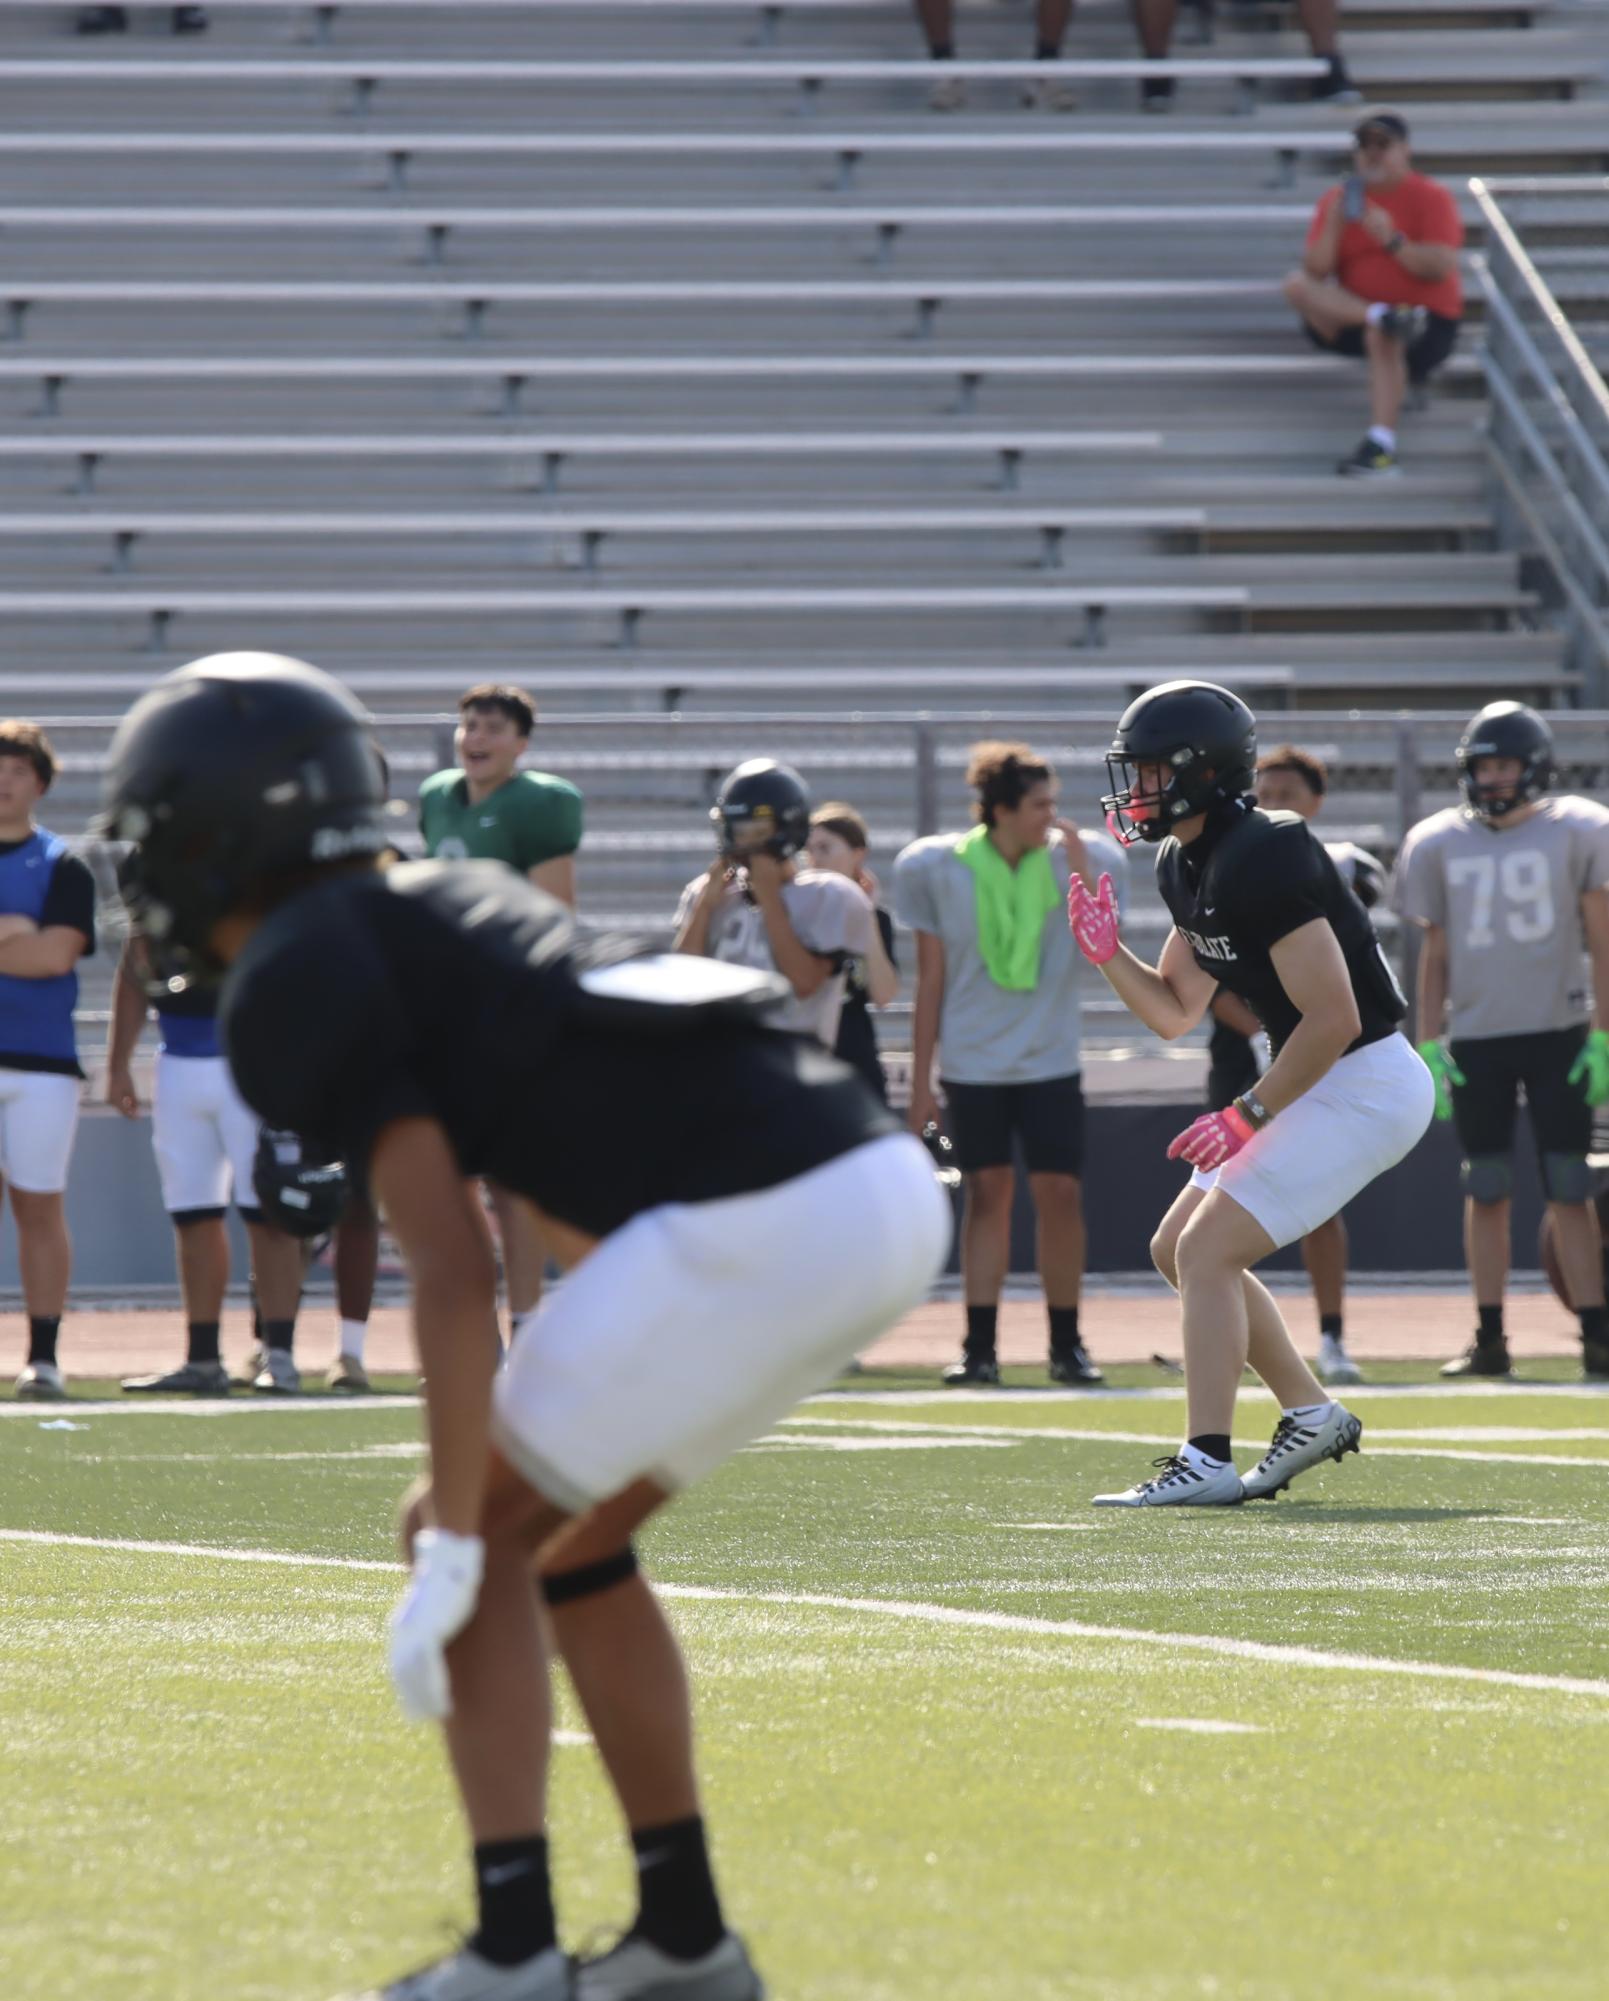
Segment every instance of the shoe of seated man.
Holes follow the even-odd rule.
[[[1393,478],[1399,475],[1400,467],[1396,452],[1371,435],[1365,434],[1353,452],[1340,460],[1336,468],[1339,475],[1345,478]]]
[[[483,1958],[468,1943],[447,1958],[404,1976],[389,1985],[351,1997],[349,2001],[572,2001],[576,1990],[570,1959],[555,1947],[515,1966],[499,1966]]]
[[[231,1386],[227,1370],[221,1361],[201,1361],[189,1360],[173,1371],[128,1377],[122,1380],[121,1387],[125,1393],[164,1395],[228,1396]]]
[[[929,107],[932,111],[947,113],[965,109],[967,99],[965,79],[953,73],[940,77],[933,85],[929,94]]]
[[[1055,77],[1045,76],[1025,80],[1021,93],[1021,102],[1024,108],[1054,114],[1070,114],[1078,109],[1078,97],[1071,83]]]
[[[675,1959],[636,1934],[629,1934],[612,1950],[595,1959],[580,1961],[575,1972],[575,2001],[763,2001],[764,1988],[740,1938],[729,1932],[710,1953],[691,1961]]]
[[[1332,1402],[1327,1406],[1280,1416],[1268,1453],[1242,1481],[1246,1500],[1274,1499],[1290,1485],[1292,1480],[1326,1460],[1340,1464],[1346,1454],[1359,1452],[1363,1423],[1339,1403]]]
[[[209,20],[204,8],[197,5],[187,5],[173,7],[171,21],[171,32],[175,35],[188,35],[206,32],[209,27]]]
[[[1352,105],[1362,101],[1362,94],[1348,72],[1344,61],[1338,54],[1327,57],[1328,68],[1326,75],[1313,80],[1310,90],[1311,101],[1337,105]]]
[[[99,5],[80,8],[75,23],[75,34],[86,36],[126,32],[128,27],[127,8],[117,5]]]
[[[16,1378],[15,1395],[18,1401],[55,1402],[65,1400],[67,1394],[64,1376],[59,1364],[49,1361],[29,1361]]]
[[[300,1371],[288,1349],[270,1348],[264,1351],[263,1365],[254,1379],[252,1385],[253,1390],[261,1394],[274,1395],[299,1395],[302,1387]]]
[[[343,1351],[337,1357],[325,1375],[325,1388],[333,1392],[358,1395],[372,1394],[372,1385],[361,1359]]]
[[[1362,1373],[1356,1362],[1347,1354],[1341,1337],[1333,1334],[1322,1334],[1316,1372],[1322,1382],[1328,1385],[1357,1385],[1363,1382]]]
[[[1384,334],[1406,346],[1411,345],[1423,335],[1428,326],[1428,312],[1423,306],[1391,305],[1379,316],[1376,323]]]
[[[1232,1463],[1210,1460],[1202,1453],[1187,1447],[1178,1453],[1164,1456],[1152,1462],[1157,1471],[1156,1477],[1139,1481],[1130,1489],[1093,1496],[1091,1504],[1097,1507],[1147,1508],[1177,1506],[1238,1506],[1245,1497],[1240,1476]]]

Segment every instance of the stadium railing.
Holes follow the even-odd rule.
[[[1535,555],[1547,579],[1550,602],[1568,636],[1567,663],[1581,674],[1587,701],[1600,704],[1609,692],[1609,388],[1523,243],[1509,204],[1522,210],[1527,195],[1576,193],[1601,203],[1609,191],[1609,176],[1565,180],[1475,179],[1469,183],[1485,228],[1485,252],[1473,265],[1487,307],[1488,331],[1482,359],[1492,403],[1486,431],[1494,519],[1500,544]]]

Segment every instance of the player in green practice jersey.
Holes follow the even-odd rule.
[[[528,746],[535,717],[534,705],[519,687],[489,682],[471,687],[461,696],[454,745],[459,768],[435,772],[420,788],[420,827],[428,856],[445,860],[469,858],[500,860],[574,909],[576,898],[574,855],[582,836],[583,798],[576,786],[551,774],[517,769]],[[539,1303],[546,1252],[533,1215],[519,1198],[490,1180],[486,1187],[498,1223],[510,1316],[516,1323]]]
[[[582,835],[583,801],[577,787],[551,774],[516,769],[528,746],[534,719],[533,705],[518,687],[484,683],[468,690],[461,699],[454,745],[459,767],[434,773],[420,789],[420,826],[428,855],[444,859],[479,858],[500,860],[573,907],[575,900],[574,855]]]

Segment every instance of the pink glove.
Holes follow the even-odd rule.
[[[1205,1114],[1197,1119],[1170,1144],[1166,1154],[1169,1160],[1182,1159],[1194,1168],[1209,1172],[1220,1167],[1240,1151],[1253,1136],[1255,1129],[1236,1106],[1232,1105],[1222,1111]]]
[[[1068,910],[1070,927],[1082,953],[1091,964],[1102,965],[1115,955],[1119,943],[1118,920],[1112,879],[1109,874],[1102,874],[1096,893],[1092,895],[1081,876],[1074,872],[1070,882]]]

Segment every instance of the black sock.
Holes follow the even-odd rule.
[[[943,42],[931,44],[929,53],[932,60],[941,61],[953,60],[955,52],[953,43]]]
[[[1332,1337],[1339,1343],[1343,1337],[1343,1316],[1339,1313],[1320,1315],[1320,1330],[1322,1336]]]
[[[41,1316],[29,1315],[29,1350],[27,1359],[30,1364],[45,1363],[56,1364],[60,1316]]]
[[[1079,1308],[1075,1306],[1048,1306],[1050,1348],[1052,1355],[1065,1353],[1080,1345],[1079,1324]]]
[[[634,1931],[671,1957],[691,1961],[715,1949],[726,1930],[711,1870],[702,1819],[697,1816],[662,1827],[633,1830],[631,1837],[638,1864],[640,1908]]]
[[[966,1329],[964,1352],[968,1358],[993,1360],[996,1356],[998,1305],[968,1305],[966,1307]]]
[[[187,1323],[187,1360],[194,1364],[216,1364],[221,1360],[219,1320],[199,1321],[192,1320]]]
[[[1478,1305],[1477,1311],[1478,1317],[1477,1340],[1484,1345],[1495,1345],[1504,1341],[1504,1306],[1500,1303],[1496,1305]]]
[[[1227,1463],[1232,1459],[1231,1437],[1227,1434],[1199,1434],[1191,1437],[1188,1442],[1191,1447],[1215,1460]]]
[[[253,1339],[255,1345],[261,1348],[264,1344],[264,1326],[262,1313],[254,1289],[250,1301],[251,1306]]]
[[[1609,1345],[1609,1307],[1598,1305],[1585,1307],[1578,1310],[1578,1317],[1583,1342],[1595,1345]]]
[[[498,1966],[512,1966],[533,1958],[556,1945],[556,1925],[549,1878],[547,1838],[537,1835],[475,1845],[474,1860],[480,1926],[469,1943],[480,1956]]]
[[[1046,41],[1041,39],[1036,41],[1035,52],[1035,61],[1058,61],[1061,56],[1061,47],[1059,43]]]
[[[295,1319],[263,1320],[262,1325],[262,1338],[267,1350],[282,1350],[287,1353],[292,1352],[295,1326]]]

